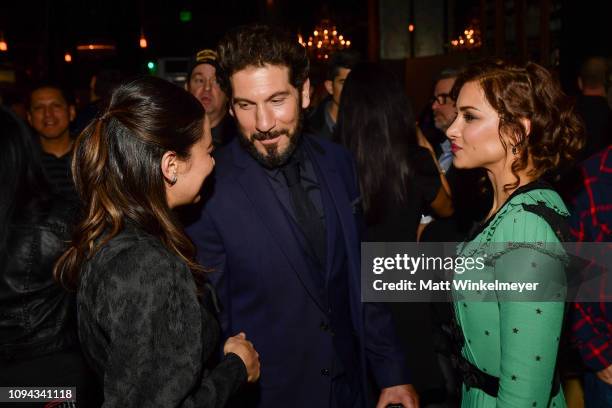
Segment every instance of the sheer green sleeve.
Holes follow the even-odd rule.
[[[564,254],[562,248],[548,224],[540,217],[532,213],[524,212],[517,218],[510,217],[501,227],[507,231],[509,223],[515,241],[511,242],[507,251],[499,255],[495,262],[495,277],[503,282],[536,282],[543,286],[538,293],[528,292],[518,295],[516,293],[498,292],[499,305],[501,358],[500,365],[500,385],[497,401],[497,407],[548,407],[554,376],[559,340],[564,314],[565,287]]]

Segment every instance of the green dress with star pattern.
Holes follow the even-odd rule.
[[[469,362],[485,373],[499,378],[499,390],[496,398],[477,388],[463,386],[462,407],[481,408],[567,407],[561,389],[551,398],[551,392],[564,313],[564,285],[552,286],[557,292],[549,297],[560,301],[532,301],[528,298],[504,300],[505,293],[499,292],[488,293],[488,301],[459,300],[456,290],[454,306],[456,317],[464,338],[462,354]],[[561,216],[567,216],[568,212],[558,194],[542,183],[536,182],[516,190],[498,212],[485,223],[459,250],[460,255],[471,255],[478,251],[485,251],[489,259],[482,273],[499,280],[512,282],[512,279],[528,281],[530,276],[537,280],[559,279],[558,272],[563,270],[563,255],[554,251],[559,247],[559,238],[549,223],[541,216],[526,209],[525,205],[544,205]],[[501,251],[501,247],[511,248],[515,243],[527,243],[528,249],[515,246],[513,250]],[[549,251],[533,250],[533,246],[552,244]],[[466,278],[455,275],[455,280]]]

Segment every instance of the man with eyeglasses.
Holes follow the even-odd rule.
[[[441,132],[440,137],[436,136],[435,141],[428,137],[429,141],[426,147],[433,150],[438,160],[439,167],[441,172],[446,173],[452,165],[452,154],[450,141],[445,137],[445,133],[455,119],[456,115],[455,101],[451,98],[450,94],[458,73],[455,69],[448,68],[442,71],[439,76],[434,87],[434,93],[430,102],[433,115],[434,123],[435,128]],[[422,233],[427,225],[433,221],[433,217],[429,215],[422,215],[421,221],[417,235],[420,239]],[[438,134],[438,132],[433,133]]]
[[[433,113],[435,127],[442,132],[445,133],[455,119],[456,115],[455,101],[449,96],[459,71],[453,69],[444,69],[441,73],[434,87],[434,94],[431,105]],[[441,153],[438,158],[440,166],[444,171],[448,171],[452,163],[452,155],[450,143],[448,139],[444,138],[444,140],[440,145]]]
[[[460,70],[452,68],[446,68],[440,73],[435,84],[431,105],[434,126],[439,132],[429,132],[428,138],[431,145],[436,154],[441,171],[445,172],[447,180],[450,186],[455,211],[452,217],[445,219],[433,220],[431,216],[423,215],[419,231],[419,240],[432,242],[443,241],[459,241],[463,240],[475,221],[479,221],[485,216],[488,209],[485,205],[491,201],[490,192],[479,182],[483,174],[480,169],[462,170],[453,167],[453,158],[450,141],[446,138],[445,133],[457,116],[455,103],[450,94]]]

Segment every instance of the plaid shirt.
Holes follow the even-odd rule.
[[[584,188],[577,197],[574,203],[574,209],[570,222],[572,235],[578,242],[612,242],[612,144],[607,148],[583,162],[581,168],[583,175]],[[612,364],[612,303],[598,302],[600,303],[574,303],[572,310],[572,331],[573,339],[577,345],[585,364],[594,371],[599,371]]]

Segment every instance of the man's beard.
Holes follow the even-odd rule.
[[[303,115],[301,112],[298,122],[293,132],[288,129],[281,129],[264,133],[253,133],[250,138],[243,134],[239,136],[239,141],[243,148],[254,158],[265,167],[270,169],[279,167],[285,164],[293,154],[297,147],[301,138],[301,133],[303,122]],[[266,155],[259,151],[255,145],[255,141],[261,141],[273,139],[282,135],[286,135],[289,142],[286,148],[283,152],[278,152],[278,144],[262,145],[266,151]]]

